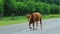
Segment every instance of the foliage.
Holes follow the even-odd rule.
[[[60,4],[59,0],[54,0],[56,1],[52,0],[0,0],[0,11],[1,15],[6,16],[12,16],[13,13],[15,15],[13,16],[22,15],[26,15],[27,13],[40,12],[42,14],[59,14],[60,12]]]

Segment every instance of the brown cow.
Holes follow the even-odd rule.
[[[33,24],[33,31],[34,29],[34,25],[36,21],[36,30],[38,26],[38,21],[40,21],[41,28],[42,30],[42,18],[40,13],[38,12],[34,12],[36,13],[28,14],[27,13],[27,18],[29,22],[29,28],[32,29],[30,25]]]

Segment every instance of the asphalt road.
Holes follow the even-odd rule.
[[[35,31],[29,29],[28,27],[28,23],[21,24],[17,24],[5,26],[0,26],[0,34],[60,34],[60,18],[57,18],[53,19],[43,20],[43,29],[41,31],[40,26],[41,25],[39,25],[37,30],[33,30]]]

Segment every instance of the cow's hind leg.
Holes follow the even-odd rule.
[[[36,21],[36,29],[35,27],[36,31],[38,26],[38,21]]]
[[[42,30],[42,18],[40,18],[40,22],[41,28]]]

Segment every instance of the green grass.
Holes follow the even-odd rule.
[[[15,16],[13,21],[11,17],[3,17],[3,19],[0,19],[0,26],[2,26],[14,24],[25,23],[27,23],[27,19],[26,16]],[[60,18],[60,14],[53,14],[49,15],[42,15],[42,19],[44,20],[45,19],[57,18]]]
[[[60,14],[53,14],[49,15],[44,15],[43,14],[42,19],[47,19],[56,18],[60,18]]]
[[[27,22],[26,16],[15,16],[13,21],[11,17],[5,17],[1,20],[0,21],[0,26],[3,26],[13,24],[23,23]]]

